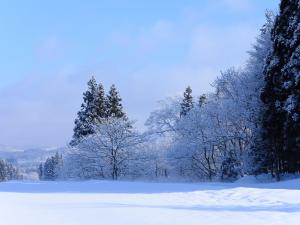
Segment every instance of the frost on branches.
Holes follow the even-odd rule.
[[[88,84],[88,89],[84,94],[83,103],[75,123],[74,135],[69,151],[63,156],[63,164],[60,177],[79,179],[164,179],[187,180],[214,180],[233,181],[247,174],[256,174],[267,173],[276,174],[300,171],[299,116],[300,104],[299,84],[300,30],[299,1],[293,0],[282,0],[280,14],[276,17],[269,11],[266,15],[266,22],[262,27],[259,35],[249,53],[249,58],[243,68],[230,68],[223,71],[213,84],[214,91],[197,96],[193,96],[192,87],[187,87],[182,96],[167,99],[160,102],[160,107],[151,113],[146,123],[147,130],[143,133],[137,132],[132,121],[127,116],[122,105],[122,100],[115,86],[111,86],[110,91],[105,96],[104,88],[92,78]],[[41,171],[45,172],[45,168],[41,167]]]
[[[146,124],[151,132],[155,134],[163,135],[164,140],[168,143],[168,150],[166,156],[169,166],[169,171],[170,175],[189,179],[206,180],[220,179],[227,180],[233,180],[242,176],[246,173],[255,173],[263,168],[264,164],[264,160],[259,161],[261,155],[263,154],[257,146],[260,141],[262,103],[260,97],[260,91],[264,84],[263,76],[264,65],[271,47],[271,32],[273,25],[273,13],[267,12],[267,21],[261,30],[261,33],[249,54],[250,56],[245,68],[241,69],[237,69],[231,68],[221,73],[221,76],[213,83],[216,92],[200,96],[198,104],[193,103],[192,91],[190,87],[187,88],[182,99],[168,99],[161,104],[161,108],[152,112]]]
[[[138,146],[143,143],[143,138],[137,133],[133,127],[133,122],[123,118],[108,117],[100,120],[98,124],[93,127],[95,133],[87,137],[74,148],[71,153],[67,156],[66,161],[68,169],[67,173],[73,173],[67,175],[73,177],[79,177],[83,179],[87,179],[106,178],[116,180],[120,178],[120,177],[133,176],[131,165],[136,159]]]
[[[262,124],[263,126],[262,139],[265,146],[265,154],[269,159],[266,165],[267,169],[271,171],[279,181],[281,173],[294,173],[300,171],[300,79],[300,13],[300,2],[297,0],[282,0],[280,6],[280,12],[275,21],[271,36],[272,44],[272,48],[269,56],[267,60],[264,72],[265,79],[265,83],[261,97],[264,103],[263,120]]]

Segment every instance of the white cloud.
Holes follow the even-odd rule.
[[[87,80],[91,74],[95,74],[98,80],[104,83],[106,90],[114,82],[119,89],[130,117],[139,120],[139,126],[141,126],[158,100],[181,93],[187,85],[191,85],[196,96],[211,90],[210,85],[222,69],[235,65],[241,65],[247,57],[246,52],[250,47],[259,28],[248,23],[232,23],[224,25],[215,22],[209,23],[201,17],[197,18],[193,12],[186,11],[177,22],[159,19],[148,26],[133,30],[115,30],[108,36],[108,40],[100,47],[103,61],[88,65],[72,67],[64,67],[51,74],[35,73],[39,75],[28,76],[23,81],[0,93],[0,103],[3,107],[0,112],[0,125],[5,128],[5,132],[1,132],[0,139],[0,144],[22,146],[20,147],[62,145],[68,142],[72,134],[73,122],[82,100],[82,93],[85,89]],[[55,59],[62,55],[63,44],[59,38],[50,37],[42,41],[37,50],[39,58],[44,60]],[[231,7],[248,7],[246,1],[221,0]],[[177,59],[164,62],[168,57]]]
[[[143,53],[145,53],[153,51],[158,48],[164,43],[166,43],[174,38],[175,34],[175,29],[174,25],[170,22],[166,21],[157,21],[152,27],[145,29],[138,35],[136,40],[137,42],[138,47],[138,51],[140,51]]]
[[[195,28],[192,32],[192,39],[190,45],[190,49],[189,53],[190,61],[195,62],[205,67],[217,68],[221,69],[225,67],[232,66],[238,66],[244,63],[247,57],[246,51],[251,48],[251,44],[258,32],[257,28],[252,26],[246,26],[243,24],[235,24],[228,26],[224,27],[220,26],[208,26],[206,25]]]

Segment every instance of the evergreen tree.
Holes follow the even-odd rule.
[[[39,166],[38,171],[39,180],[42,180],[43,178],[43,165],[42,162]]]
[[[228,157],[222,162],[221,169],[221,180],[226,181],[234,181],[243,176],[241,163],[236,157],[235,158],[231,152]]]
[[[273,42],[272,51],[267,61],[265,69],[265,78],[266,84],[263,89],[261,97],[264,103],[265,107],[263,118],[263,139],[266,146],[270,146],[268,155],[272,156],[272,162],[269,169],[275,172],[277,179],[280,179],[279,174],[285,172],[293,172],[300,171],[300,65],[300,2],[297,0],[282,0],[280,6],[280,12],[275,21],[274,27],[271,38]]]
[[[262,116],[264,108],[263,103],[260,98],[260,93],[262,89],[265,85],[264,76],[264,68],[269,54],[272,48],[271,32],[274,26],[275,15],[270,11],[266,11],[266,21],[260,30],[260,35],[257,37],[256,42],[253,46],[252,50],[248,52],[250,57],[247,63],[246,74],[248,78],[246,82],[252,83],[251,88],[251,92],[250,96],[252,96],[247,103],[250,107],[250,112],[252,115],[253,125],[251,129],[253,134],[253,141],[251,144],[251,149],[249,154],[251,160],[248,162],[250,165],[248,172],[257,175],[263,173],[267,173],[270,163],[270,156],[268,151],[265,150],[269,148],[262,139],[263,130],[262,129]]]
[[[16,169],[13,165],[9,163],[4,160],[0,159],[0,182],[2,181],[13,180],[17,180],[22,178],[22,177],[19,173],[18,169]]]
[[[126,116],[126,115],[123,111],[123,107],[121,102],[122,100],[115,86],[116,85],[112,85],[110,89],[109,93],[107,96],[107,100],[106,104],[107,110],[107,117],[120,118],[125,118]]]
[[[102,84],[100,82],[97,87],[97,90],[95,94],[94,105],[95,103],[95,115],[96,119],[102,118],[106,118],[107,116],[106,102],[106,98],[104,88]]]
[[[6,170],[5,162],[2,160],[0,160],[0,182],[3,181],[5,181],[7,177]]]
[[[184,116],[192,109],[194,104],[192,94],[192,90],[190,86],[188,86],[185,91],[183,95],[184,96],[181,104],[181,109],[180,116]]]
[[[93,76],[88,83],[88,89],[83,95],[83,102],[80,110],[78,113],[78,117],[75,121],[75,125],[73,137],[72,141],[70,143],[71,147],[77,145],[80,140],[85,137],[89,135],[94,133],[93,128],[94,124],[98,122],[102,118],[106,118],[106,111],[105,98],[104,89],[102,84],[97,85],[97,82]]]
[[[204,94],[200,96],[198,100],[198,105],[200,108],[206,103],[207,99],[206,95]]]
[[[62,167],[63,162],[62,160],[62,156],[57,153],[53,156],[47,159],[42,170],[43,171],[42,175],[42,179],[49,180],[55,180],[59,177]]]

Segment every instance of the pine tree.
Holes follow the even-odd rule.
[[[200,96],[198,100],[198,105],[200,108],[203,107],[207,100],[207,98],[205,94],[204,94]]]
[[[123,111],[123,107],[121,102],[122,100],[115,86],[116,85],[112,85],[110,89],[109,93],[107,96],[107,100],[106,104],[107,110],[107,117],[121,118],[125,118],[126,116],[126,115]]]
[[[263,139],[267,146],[270,146],[268,155],[272,155],[272,164],[270,169],[275,173],[278,180],[280,173],[287,172],[293,172],[300,171],[300,65],[300,2],[297,0],[282,0],[280,6],[280,12],[276,19],[272,35],[273,44],[271,53],[267,61],[265,69],[265,78],[266,84],[263,89],[261,97],[265,107],[263,119]]]
[[[252,50],[248,52],[250,57],[247,63],[246,71],[248,78],[247,82],[252,83],[252,91],[251,98],[248,103],[251,109],[250,111],[253,119],[254,125],[251,129],[253,134],[253,142],[251,145],[251,149],[249,153],[250,158],[249,165],[250,163],[249,172],[256,175],[263,173],[267,173],[271,162],[269,152],[265,150],[269,148],[264,141],[262,141],[263,130],[262,129],[262,125],[263,103],[260,98],[260,93],[262,89],[265,85],[264,78],[264,68],[268,55],[272,48],[271,33],[274,26],[275,15],[270,11],[266,11],[266,22],[262,27],[260,31],[260,35],[257,37],[256,42],[253,46]]]
[[[7,178],[7,173],[5,163],[1,158],[0,160],[0,182],[3,181],[5,181]]]
[[[9,163],[4,160],[0,159],[0,182],[2,181],[13,180],[17,180],[22,178],[22,177],[19,173],[18,169],[13,166],[13,165]]]
[[[102,84],[97,85],[97,82],[93,76],[88,83],[88,89],[83,95],[83,102],[80,110],[78,113],[78,117],[75,121],[75,125],[73,137],[72,141],[70,143],[71,147],[77,145],[80,140],[85,137],[94,133],[93,131],[93,127],[96,123],[100,121],[101,118],[105,118],[107,116],[106,109],[104,89]]]
[[[233,152],[229,152],[228,156],[224,159],[221,165],[221,180],[226,181],[234,181],[243,176],[242,168],[240,160],[238,160]]]
[[[184,116],[192,109],[194,104],[192,94],[192,90],[190,86],[188,86],[185,91],[183,95],[184,96],[181,104],[181,109],[180,116]]]
[[[107,116],[106,102],[106,98],[104,88],[102,84],[100,82],[97,87],[97,90],[95,94],[94,105],[95,103],[95,110],[96,119],[102,118],[106,118]]]
[[[86,136],[91,134],[93,133],[92,126],[93,116],[94,112],[93,106],[94,108],[94,99],[97,88],[97,84],[95,79],[93,76],[92,78],[88,83],[88,89],[83,95],[83,103],[82,103],[80,111],[78,113],[78,117],[75,121],[75,126],[74,130],[73,139],[70,144],[73,146],[77,144],[79,140]]]
[[[40,180],[44,179],[43,178],[43,163],[40,163],[38,170],[39,181]]]
[[[62,161],[62,156],[57,153],[53,156],[47,159],[42,170],[43,172],[43,174],[42,179],[49,180],[55,180],[59,177],[61,169],[62,169],[63,159]]]

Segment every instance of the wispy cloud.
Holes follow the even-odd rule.
[[[89,64],[59,65],[49,71],[40,68],[26,77],[21,81],[0,92],[0,103],[2,107],[0,113],[0,123],[6,132],[1,132],[0,139],[1,144],[18,146],[22,147],[63,145],[67,143],[72,134],[74,120],[82,100],[82,93],[86,87],[87,79],[93,74],[105,85],[106,89],[113,83],[117,85],[123,98],[125,107],[130,117],[139,121],[140,128],[158,100],[181,93],[187,85],[192,85],[195,96],[211,90],[211,84],[220,71],[227,67],[242,65],[247,57],[246,51],[250,48],[259,28],[257,24],[247,21],[220,21],[215,18],[216,12],[209,14],[210,8],[194,9],[186,7],[176,20],[161,18],[152,21],[152,23],[134,28],[114,28],[91,50],[90,58],[85,59]],[[37,62],[54,60],[59,61],[64,58],[65,42],[56,35],[51,35],[41,40],[36,48]],[[250,1],[242,0],[216,0],[210,5],[218,4],[217,8],[221,12],[225,6],[235,10],[253,10]],[[71,52],[81,53],[76,49]],[[263,21],[263,12],[260,20]]]

